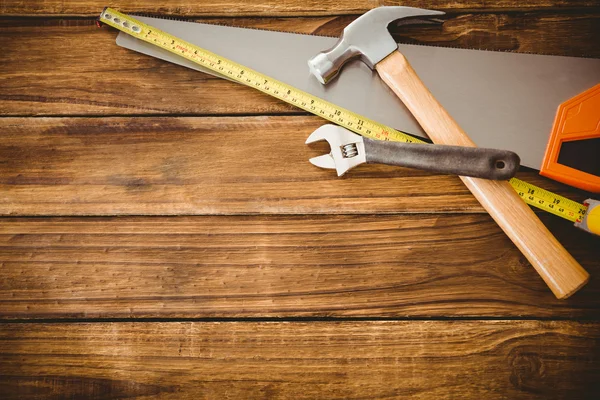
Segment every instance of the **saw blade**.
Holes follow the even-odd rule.
[[[522,165],[540,169],[558,105],[600,82],[600,59],[499,52],[400,44],[399,49],[407,58],[428,88],[478,146],[516,151],[520,156]],[[374,72],[358,60],[349,62],[336,80],[325,87],[309,74],[307,60],[319,52],[333,46],[338,39],[329,37],[241,28],[147,17],[136,17],[143,22],[279,80],[289,85],[381,123],[418,136],[427,137],[418,123],[402,103]],[[116,42],[120,46],[187,67],[216,75],[183,58],[120,32]]]

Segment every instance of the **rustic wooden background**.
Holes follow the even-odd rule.
[[[393,1],[351,0],[243,0],[129,1],[0,0],[0,364],[0,399],[208,398],[371,399],[376,398],[573,399],[598,398],[600,378],[600,239],[574,229],[570,223],[546,214],[541,215],[548,227],[593,276],[589,284],[569,300],[557,301],[527,262],[456,178],[397,168],[370,166],[354,170],[343,180],[306,162],[325,148],[303,145],[309,133],[323,121],[247,88],[118,48],[115,44],[116,30],[95,27],[94,19],[107,4],[122,11],[166,15],[205,22],[335,36],[358,15],[377,5],[399,5]],[[401,4],[447,10],[445,26],[407,29],[396,33],[402,42],[560,55],[600,57],[600,5],[597,0],[407,1]],[[535,175],[535,171],[521,171],[520,177],[580,201],[587,195]]]

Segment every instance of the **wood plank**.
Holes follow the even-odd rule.
[[[488,317],[522,316],[550,318],[595,318],[600,304],[600,283],[595,279],[570,299],[557,300],[533,269],[487,215],[334,216],[126,218],[78,218],[58,219],[36,218],[0,218],[0,318],[63,318],[316,317]],[[600,253],[597,238],[559,223],[552,223],[551,228],[569,251],[593,275],[600,273],[597,263]]]
[[[361,213],[436,212],[484,212],[457,177],[433,174],[411,169],[376,165],[363,165],[339,179],[334,171],[313,167],[307,159],[329,151],[325,142],[309,147],[303,143],[310,133],[324,122],[313,116],[283,117],[188,117],[42,118],[1,118],[0,125],[3,136],[0,145],[0,215],[126,215],[236,214]],[[585,194],[538,176],[536,172],[523,172],[519,177],[579,201],[586,199]]]
[[[196,115],[274,113],[299,114],[299,110],[249,88],[212,77],[123,49],[115,45],[116,30],[107,28],[97,29],[92,20],[18,20],[0,20],[0,46],[3,50],[0,55],[0,115],[59,115],[192,114]],[[443,28],[435,27],[404,29],[396,35],[402,42],[508,51],[517,51],[559,55],[600,57],[598,29],[600,14],[490,14],[456,15],[448,19]],[[331,17],[327,18],[261,18],[203,19],[198,21],[222,23],[248,27],[336,36],[354,17]]]
[[[253,89],[132,52],[115,45],[116,30],[100,29],[87,20],[85,26],[78,26],[42,28],[21,27],[4,29],[0,41],[0,47],[5,49],[0,56],[0,109],[4,115],[56,115],[157,114],[239,114],[299,111]]]
[[[279,16],[361,14],[375,7],[383,5],[398,5],[414,7],[424,7],[423,2],[416,0],[379,0],[375,2],[368,0],[311,0],[305,1],[295,0],[287,1],[265,0],[258,2],[250,0],[240,0],[233,2],[225,0],[171,0],[167,3],[158,4],[151,0],[114,0],[109,6],[126,13],[156,13],[179,16],[199,15],[220,16],[245,15],[268,16]],[[51,15],[94,16],[98,15],[107,3],[96,0],[88,0],[67,2],[59,0],[4,0],[0,9],[2,15],[15,16],[47,16]],[[436,0],[428,2],[425,6],[431,9],[451,11],[504,10],[537,10],[562,8],[571,9],[598,6],[593,0],[530,0],[526,1],[508,0],[498,0],[482,2]]]
[[[600,13],[563,13],[557,12],[531,13],[492,13],[487,11],[483,13],[474,13],[470,14],[458,13],[444,16],[444,25],[390,27],[390,31],[397,41],[403,43],[474,49],[571,56],[583,56],[600,58],[600,49],[595,45],[600,39],[600,34],[597,27],[600,22]],[[326,36],[339,37],[345,27],[358,17],[353,15],[321,18],[215,18],[193,19],[194,21],[259,29],[283,31]]]
[[[255,398],[304,399],[383,399],[412,397],[422,399],[484,398],[489,399],[546,399],[550,398],[587,399],[599,390],[600,356],[597,345],[600,338],[599,323],[524,321],[414,321],[407,322],[235,323],[200,323],[196,322],[160,323],[7,324],[0,326],[0,385],[6,399],[29,398],[43,399],[68,398],[220,399]]]

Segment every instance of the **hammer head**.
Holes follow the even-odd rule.
[[[397,49],[397,44],[388,31],[388,26],[391,22],[401,19],[409,19],[400,23],[411,23],[414,18],[443,15],[443,12],[417,8],[397,6],[386,6],[373,9],[364,14],[346,27],[339,41],[329,50],[319,53],[308,62],[311,73],[324,85],[336,76],[343,65],[352,58],[359,56],[371,69],[388,55]]]

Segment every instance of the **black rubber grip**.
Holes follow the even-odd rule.
[[[373,140],[365,138],[364,143],[367,162],[393,165],[419,169],[433,172],[497,180],[506,180],[512,178],[518,170],[520,163],[520,157],[512,151],[484,148],[425,144],[411,144],[405,143]]]

